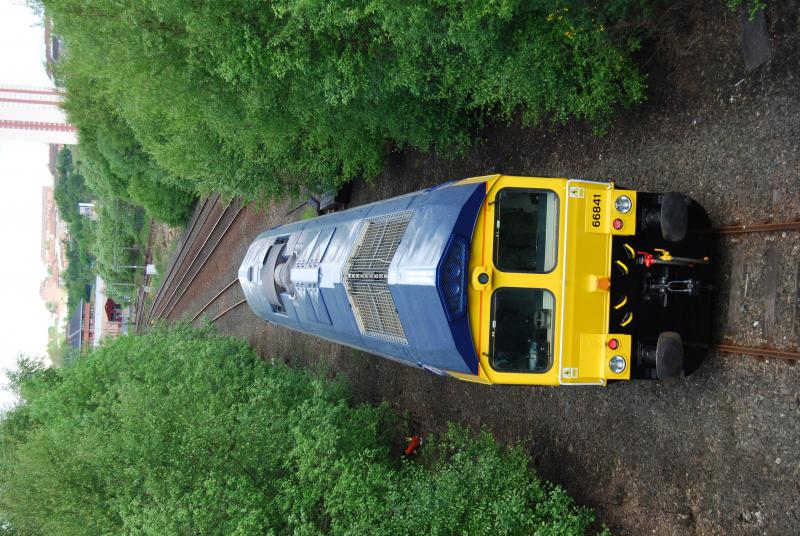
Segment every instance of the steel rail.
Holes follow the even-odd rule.
[[[205,198],[199,210],[196,212],[197,216],[193,218],[183,240],[180,245],[174,260],[170,265],[165,277],[157,292],[150,310],[148,313],[147,320],[149,322],[155,310],[160,304],[164,292],[172,282],[178,267],[180,266],[188,250],[187,245],[194,242],[194,230],[198,222],[202,219],[204,224],[210,212],[205,210],[209,205],[210,198]]]
[[[169,278],[166,278],[159,289],[158,294],[148,317],[148,322],[150,322],[153,316],[158,318],[158,314],[163,311],[163,302],[165,294],[168,292],[175,278],[183,266],[187,255],[196,242],[200,232],[214,209],[219,199],[218,193],[212,203],[208,198],[195,220],[194,218],[182,244],[174,262],[170,265]],[[202,223],[198,224],[202,219]]]
[[[794,351],[776,350],[774,349],[747,347],[729,344],[715,344],[710,347],[717,351],[736,354],[750,355],[762,357],[769,357],[781,359],[785,359],[795,361],[800,361],[800,352]]]
[[[172,302],[172,306],[164,313],[162,318],[167,319],[177,305],[183,297],[190,286],[205,264],[210,258],[219,244],[244,210],[245,206],[241,203],[239,207],[231,220],[226,226],[213,245],[203,261],[192,276],[179,296]],[[211,235],[211,233],[206,239],[198,252],[202,251]],[[180,281],[177,288],[180,286]],[[216,230],[216,224],[214,228]]]
[[[710,347],[718,351],[728,353],[758,356],[759,357],[768,357],[793,361],[800,361],[800,352],[765,348],[748,347],[731,344],[715,344]],[[723,226],[713,229],[713,233],[726,235],[762,232],[796,231],[800,230],[800,221],[786,222],[770,223],[747,225],[735,225]]]
[[[190,323],[194,322],[205,310],[225,292],[238,282],[238,277],[229,283],[212,298],[192,317]]]
[[[186,234],[186,237],[180,246],[174,262],[170,266],[166,276],[159,288],[154,299],[153,304],[147,315],[147,323],[151,320],[157,307],[159,307],[165,291],[173,281],[177,270],[185,258],[188,244],[194,244],[193,234],[198,223],[202,218],[203,222],[200,227],[204,224],[208,217],[215,202],[219,195],[217,194],[209,198],[205,198],[201,207],[197,213],[197,217],[193,219]],[[214,202],[209,205],[209,203],[212,198],[216,198]],[[208,211],[205,210],[209,207]]]
[[[800,221],[795,221],[793,222],[787,222],[745,225],[734,225],[717,227],[713,229],[713,232],[717,234],[739,234],[757,232],[795,231],[800,230]]]
[[[215,322],[223,316],[231,311],[236,308],[247,302],[247,300],[245,299],[240,300],[240,301],[229,307],[211,319],[211,322]]]
[[[166,302],[155,315],[156,319],[165,318],[164,312],[168,307],[189,272],[194,265],[204,248],[226,214],[227,214],[231,204],[227,204],[223,209],[214,222],[209,233],[208,233],[200,246],[195,253],[177,284],[173,287],[171,292],[166,300]]]

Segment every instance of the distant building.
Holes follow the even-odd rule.
[[[41,259],[47,270],[47,275],[40,285],[40,295],[45,303],[53,303],[55,308],[51,311],[57,316],[57,325],[61,325],[61,319],[66,303],[66,293],[61,286],[61,275],[66,266],[62,246],[62,242],[65,237],[66,227],[59,220],[57,206],[53,197],[53,187],[45,186],[42,191],[42,212],[41,235]]]
[[[95,206],[94,202],[79,202],[78,205],[78,211],[81,216],[86,217],[92,220],[96,220],[97,216],[95,210]]]
[[[63,92],[54,88],[10,85],[0,85],[0,138],[26,140],[57,144],[77,144],[77,129],[67,121],[66,115],[61,106],[64,96]]]
[[[57,181],[57,160],[59,152],[63,146],[60,144],[49,143],[48,168],[55,181]]]
[[[98,276],[95,283],[94,296],[94,326],[93,345],[98,346],[103,338],[111,338],[128,333],[128,326],[131,320],[131,311],[130,306],[123,305],[116,302],[107,296],[105,282]]]
[[[128,327],[132,322],[131,307],[117,302],[107,296],[105,281],[97,275],[94,286],[89,293],[87,299],[81,301],[69,321],[66,334],[67,343],[73,348],[82,350],[98,346],[103,338],[113,338],[128,333]]]
[[[93,310],[93,305],[89,302],[81,301],[71,317],[66,334],[67,343],[74,349],[78,350],[88,348],[91,343],[94,336],[94,320],[92,316]]]
[[[77,144],[77,129],[69,123],[61,106],[64,98],[64,91],[53,87],[35,87],[18,85],[0,84],[0,138],[36,141],[57,144]],[[49,16],[44,15],[45,67],[49,78],[54,81],[54,68],[65,53],[65,46],[61,39],[53,33],[52,22]]]
[[[45,14],[44,21],[45,60],[45,66],[48,77],[54,81],[54,68],[61,58],[65,50],[64,43],[60,37],[53,33],[52,22],[51,18]]]

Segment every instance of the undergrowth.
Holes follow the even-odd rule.
[[[576,506],[563,489],[538,479],[527,456],[518,448],[505,448],[484,432],[476,434],[454,425],[442,437],[426,441],[420,460],[397,459],[387,446],[403,426],[388,405],[350,405],[345,384],[276,363],[264,363],[241,341],[186,327],[153,329],[148,335],[120,337],[61,370],[39,370],[25,362],[12,378],[22,402],[0,420],[0,524],[5,535],[172,534],[239,535],[262,534],[582,534],[592,525],[593,512]]]

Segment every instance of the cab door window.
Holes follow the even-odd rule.
[[[545,273],[553,270],[556,266],[558,217],[558,197],[553,191],[516,188],[504,188],[498,192],[495,198],[494,264],[499,270],[509,272]]]
[[[493,295],[491,312],[490,355],[492,369],[504,372],[545,372],[551,367],[553,360],[555,299],[552,293],[545,289],[513,288],[499,288]]]

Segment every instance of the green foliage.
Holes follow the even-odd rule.
[[[131,132],[115,118],[108,108],[103,108],[101,102],[92,101],[94,122],[82,130],[81,140],[82,168],[86,176],[75,172],[71,150],[67,148],[61,149],[57,162],[58,173],[54,195],[62,219],[68,223],[70,239],[66,247],[68,264],[64,277],[68,295],[68,307],[71,313],[86,294],[86,285],[93,285],[96,274],[108,282],[134,283],[135,271],[120,266],[140,265],[146,240],[144,211],[152,218],[174,225],[182,224],[190,217],[194,197],[181,188],[167,184],[157,179],[161,171],[141,150],[133,139]],[[78,215],[78,203],[95,200],[96,222]],[[69,98],[79,99],[85,97],[84,93],[78,92]],[[121,296],[110,286],[109,293],[117,299]]]
[[[758,12],[766,9],[767,5],[763,0],[726,0],[729,10],[735,11],[741,7],[745,8],[748,15],[748,19],[752,21]]]
[[[131,177],[127,191],[133,201],[142,206],[153,219],[166,223],[171,226],[177,226],[185,224],[191,215],[194,202],[194,194],[180,187],[165,184],[154,178],[152,174],[142,173]]]
[[[106,204],[120,200],[143,207],[152,218],[174,226],[184,224],[191,214],[194,196],[186,186],[177,181],[168,179],[166,174],[141,148],[129,126],[118,115],[92,82],[80,77],[73,69],[74,77],[69,78],[68,94],[64,106],[81,132],[80,146],[90,187]],[[67,60],[65,67],[68,71],[72,60]]]
[[[58,176],[67,176],[72,173],[74,168],[73,163],[72,153],[70,149],[66,147],[62,147],[57,156],[56,163],[56,168]]]
[[[297,191],[301,184],[320,191],[361,175],[372,177],[380,170],[387,148],[410,146],[447,153],[469,147],[484,121],[498,117],[510,122],[519,112],[527,124],[586,120],[602,131],[616,108],[641,102],[646,84],[630,58],[638,46],[631,24],[620,23],[619,15],[632,16],[649,6],[646,0],[618,0],[610,4],[586,0],[529,2],[525,0],[444,0],[399,3],[387,0],[305,0],[200,2],[180,0],[121,3],[110,0],[42,0],[58,31],[69,42],[71,53],[59,69],[68,93],[66,106],[83,139],[100,114],[112,109],[115,123],[131,129],[138,144],[166,172],[158,179],[173,186],[204,193],[212,191],[248,197]]]
[[[265,364],[241,341],[183,327],[154,330],[147,335],[120,337],[64,369],[45,371],[27,368],[13,377],[23,402],[0,420],[0,517],[21,534],[226,534],[450,534],[581,534],[593,520],[590,512],[576,507],[561,489],[539,481],[521,450],[499,447],[487,433],[475,437],[455,427],[439,441],[431,441],[423,452],[423,464],[407,460],[400,462],[390,455],[388,434],[398,430],[398,419],[386,406],[348,406],[344,385],[278,364]]]
[[[91,200],[91,193],[87,190],[83,175],[74,172],[74,167],[72,166],[71,151],[64,146],[59,153],[57,160],[57,175],[53,195],[62,219],[68,223],[79,219],[78,207],[78,203],[83,202],[87,202]]]
[[[311,206],[306,206],[303,210],[301,217],[302,220],[309,220],[317,217],[318,215],[317,210],[316,210]]]
[[[110,205],[102,205],[98,207],[98,214],[93,251],[96,259],[95,266],[95,272],[108,284],[115,282],[128,283],[133,283],[136,272],[130,268],[122,268],[122,266],[133,266],[142,261],[142,254],[139,239],[139,230],[144,224],[143,215],[134,207],[120,201]]]
[[[71,150],[64,146],[57,155],[54,195],[61,219],[67,223],[69,232],[69,240],[65,242],[65,254],[68,265],[63,275],[68,297],[67,302],[69,314],[73,314],[81,299],[86,299],[86,286],[93,284],[94,278],[92,267],[94,259],[91,251],[94,238],[94,223],[80,216],[78,210],[78,203],[90,201],[93,196],[86,186],[84,177],[75,171]]]
[[[91,252],[91,248],[94,241],[94,235],[95,223],[78,215],[76,218],[68,223],[70,239],[64,243],[66,260],[68,265],[63,275],[68,296],[67,303],[70,314],[74,312],[81,299],[88,299],[86,288],[94,283],[95,276],[93,271],[94,257]]]
[[[57,325],[53,324],[48,329],[48,334],[47,353],[53,367],[59,368],[63,366],[66,361],[67,356],[71,350],[71,347],[63,340],[63,336],[59,336]]]

